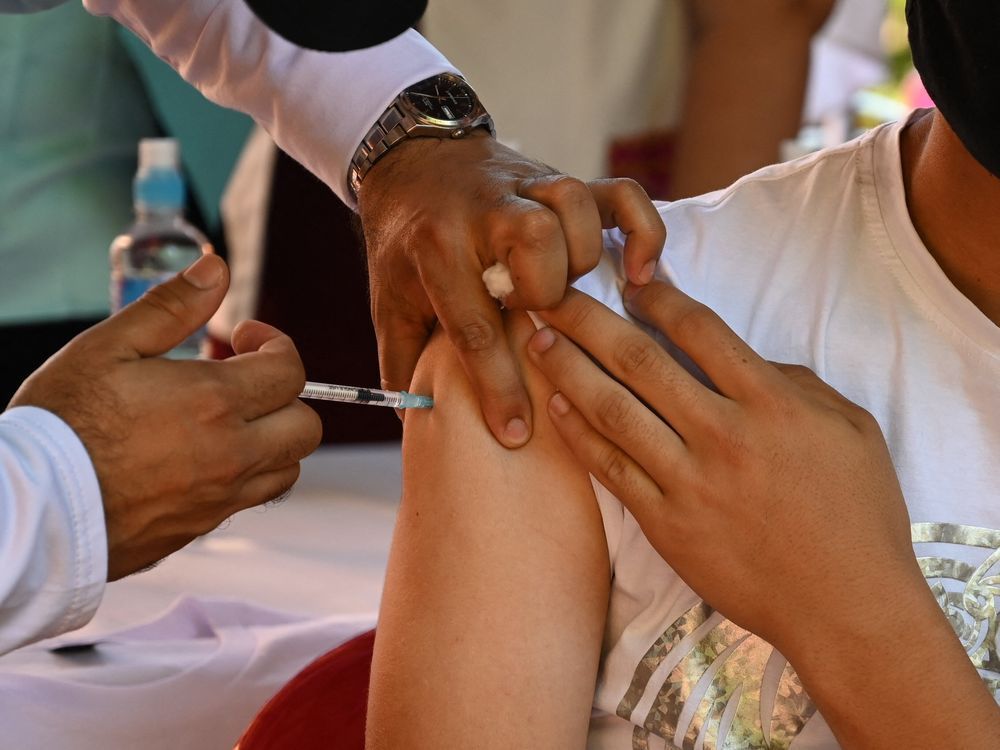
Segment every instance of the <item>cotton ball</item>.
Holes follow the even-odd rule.
[[[491,296],[501,301],[514,290],[509,268],[501,262],[497,262],[483,272],[482,277],[487,289]]]

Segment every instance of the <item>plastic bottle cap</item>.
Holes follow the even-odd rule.
[[[139,147],[139,169],[177,169],[179,165],[179,157],[180,153],[178,140],[171,138],[148,138],[140,140]]]

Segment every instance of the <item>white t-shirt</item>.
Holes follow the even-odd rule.
[[[1000,698],[996,611],[1000,550],[1000,329],[953,286],[923,245],[907,214],[898,143],[903,124],[892,124],[838,148],[751,174],[726,190],[659,207],[670,233],[659,273],[711,307],[760,354],[772,360],[805,365],[876,417],[887,439],[909,509],[915,549],[928,581],[991,690]],[[767,643],[716,614],[689,589],[650,546],[631,515],[604,488],[598,488],[614,576],[589,748],[626,750],[675,746],[740,750],[787,747],[797,750],[838,746],[784,658]],[[616,260],[611,260],[576,285],[624,315]],[[609,232],[607,244],[619,252],[624,238]]]

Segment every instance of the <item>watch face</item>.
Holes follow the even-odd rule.
[[[408,88],[404,95],[408,103],[426,117],[445,122],[457,122],[469,117],[475,109],[477,101],[475,93],[465,81],[453,75],[443,74],[422,81]]]

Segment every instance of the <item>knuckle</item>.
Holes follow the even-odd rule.
[[[646,197],[646,194],[642,187],[632,178],[611,178],[608,183],[617,196],[624,199],[634,198],[639,196]]]
[[[306,375],[304,365],[296,349],[293,347],[279,357],[275,381],[275,385],[280,386],[282,394],[287,391],[293,397],[302,391],[306,380]]]
[[[210,375],[206,372],[197,387],[197,406],[194,413],[200,416],[204,421],[213,422],[226,419],[233,411],[233,404],[231,399],[229,386],[223,378],[214,373]]]
[[[425,247],[431,249],[439,247],[442,239],[442,234],[440,226],[432,219],[426,216],[414,217],[414,222],[408,234],[410,243],[416,246]]]
[[[596,409],[596,415],[599,423],[605,431],[614,434],[621,434],[626,432],[632,421],[632,412],[630,398],[623,391],[616,391],[600,399]]]
[[[304,404],[299,403],[303,415],[302,419],[303,423],[300,429],[301,439],[301,449],[297,458],[302,458],[310,454],[321,443],[323,432],[323,428],[322,421],[319,416],[315,411]]]
[[[632,179],[628,178],[616,178],[611,185],[616,202],[620,204],[636,203],[649,204],[650,200],[646,192],[639,183]]]
[[[685,305],[675,316],[672,327],[672,333],[677,339],[685,341],[697,341],[709,335],[717,324],[718,320],[717,316],[705,306],[696,303],[689,305]]]
[[[541,205],[525,212],[521,219],[521,237],[525,244],[535,247],[542,247],[547,246],[560,230],[560,226],[558,218],[553,212]]]
[[[540,310],[548,310],[559,304],[565,293],[565,284],[562,279],[543,279],[529,288],[526,284],[519,293],[521,297],[521,304],[517,305],[517,309]]]
[[[492,351],[496,347],[498,340],[498,334],[488,320],[480,316],[476,316],[459,324],[454,328],[452,340],[461,353],[476,354],[481,354]]]
[[[585,183],[577,178],[566,175],[561,175],[551,178],[550,186],[553,202],[573,207],[583,206],[592,202],[592,197],[589,189]]]
[[[602,468],[603,472],[609,483],[613,486],[620,486],[626,483],[628,476],[628,463],[624,455],[620,450],[613,446],[608,446],[603,449],[598,461],[598,465]]]
[[[235,490],[235,486],[241,481],[247,468],[235,449],[230,451],[226,451],[217,457],[214,465],[218,483],[225,488],[227,492],[231,492]]]
[[[615,357],[616,363],[622,372],[626,381],[632,378],[646,376],[654,374],[656,370],[658,347],[654,342],[635,338],[631,338],[618,347]]]
[[[595,309],[592,305],[588,304],[588,300],[581,296],[575,296],[570,303],[565,305],[567,316],[566,325],[567,327],[566,332],[573,332],[587,329],[588,323]]]

